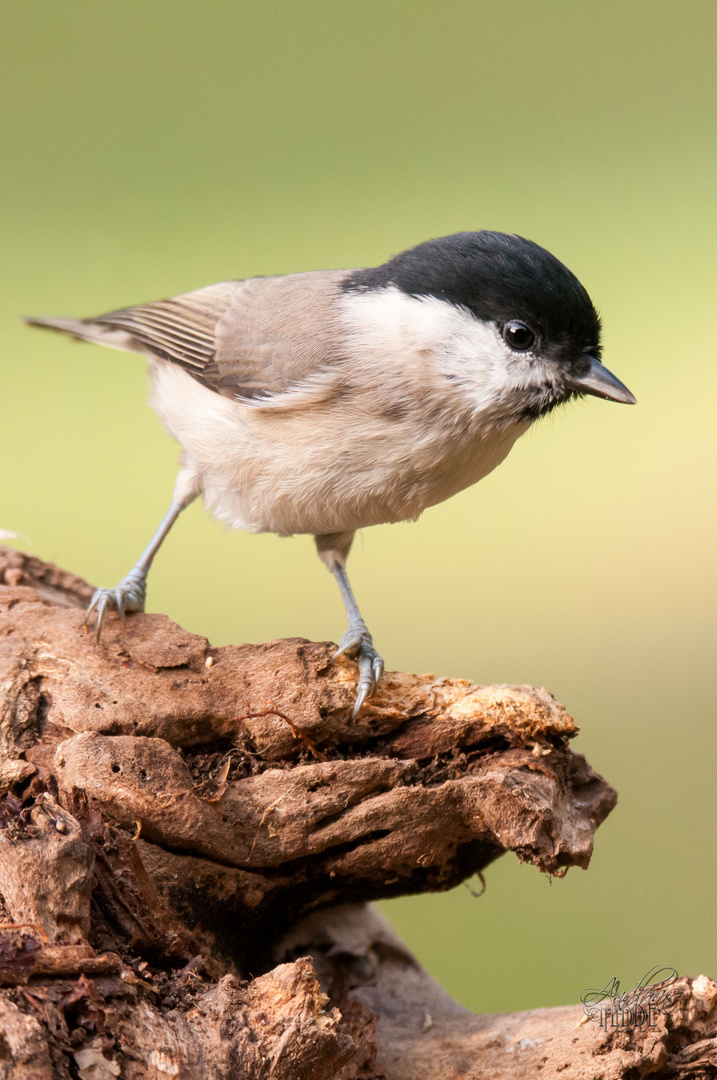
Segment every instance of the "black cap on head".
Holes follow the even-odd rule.
[[[412,296],[434,296],[468,309],[482,320],[502,323],[515,318],[523,320],[540,334],[543,345],[565,353],[565,358],[587,350],[596,357],[599,353],[600,324],[598,315],[585,289],[568,268],[545,249],[519,236],[490,231],[460,233],[427,241],[397,255],[377,268],[356,271],[343,281],[345,291],[364,291],[392,285]]]

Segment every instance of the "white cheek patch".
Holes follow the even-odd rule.
[[[453,381],[471,401],[476,412],[491,411],[499,402],[553,382],[551,365],[530,353],[518,353],[510,349],[493,323],[481,321],[468,310],[436,297],[413,297],[392,286],[385,289],[360,293],[347,293],[341,300],[346,330],[364,357],[371,353],[377,363],[400,365],[402,359],[417,355],[429,361],[437,378]]]

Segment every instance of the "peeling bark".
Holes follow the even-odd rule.
[[[362,902],[381,897],[450,888],[508,851],[553,875],[588,865],[595,830],[615,804],[615,793],[568,744],[579,729],[549,693],[529,687],[479,687],[465,681],[392,673],[355,721],[351,717],[357,667],[347,659],[332,660],[333,645],[296,640],[216,648],[158,615],[131,616],[125,630],[111,617],[100,644],[82,632],[83,610],[93,589],[72,575],[18,552],[0,549],[0,891],[3,907],[0,947],[0,1077],[246,1077],[448,1077],[464,1075],[552,1076],[561,1055],[598,1069],[570,1075],[622,1077],[628,1061],[677,1062],[673,1029],[666,1026],[661,1050],[597,1042],[593,1024],[574,1037],[575,1010],[546,1010],[515,1017],[474,1017],[449,1000]],[[685,984],[679,1053],[709,1060],[715,1004],[707,984]]]

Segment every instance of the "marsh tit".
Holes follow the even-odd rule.
[[[537,419],[573,397],[588,395],[632,405],[636,398],[600,361],[600,322],[589,296],[575,276],[547,250],[518,236],[480,230],[426,241],[375,268],[308,272],[224,282],[161,301],[126,308],[88,319],[29,319],[30,324],[62,331],[79,339],[144,354],[149,358],[153,406],[183,452],[171,507],[138,562],[114,589],[98,588],[87,612],[97,611],[97,636],[110,607],[123,614],[144,609],[147,570],[178,514],[201,493],[211,514],[231,528],[280,534],[313,533],[320,556],[337,580],[349,622],[338,649],[359,662],[354,716],[379,682],[384,667],[348,582],[346,560],[357,528],[417,518],[422,511],[482,479],[504,459],[517,439]]]

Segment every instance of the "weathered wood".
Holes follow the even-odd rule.
[[[617,1077],[630,1056],[588,1031],[566,1039],[577,1014],[558,1010],[505,1018],[476,1018],[450,1001],[361,900],[451,887],[509,850],[548,874],[589,864],[594,831],[614,805],[616,793],[568,746],[578,728],[548,692],[527,687],[479,687],[465,681],[391,673],[357,719],[351,719],[357,668],[348,659],[332,660],[333,645],[296,640],[217,648],[156,614],[109,619],[101,644],[82,632],[83,609],[93,589],[75,577],[21,553],[0,548],[0,896],[0,1034],[0,1078],[108,1077],[240,1077],[445,1078],[461,1075],[556,1076],[566,1055],[604,1070],[570,1075]],[[710,1060],[714,1004],[707,983],[686,984],[681,1036],[692,1063]],[[629,1061],[678,1062],[674,1033],[668,1022],[663,1039],[666,1057],[636,1041]],[[546,1059],[525,1050],[546,1040]],[[331,999],[321,995],[310,956]]]
[[[589,1020],[581,1005],[509,1014],[476,1015],[458,1005],[425,973],[377,911],[363,905],[351,905],[307,917],[275,949],[276,959],[311,951],[319,978],[341,1011],[354,1002],[378,1017],[376,1071],[390,1080],[463,1080],[467,1077],[515,1080],[633,1080],[637,1078],[699,1080],[717,1076],[717,983],[706,977],[678,979],[670,989],[669,1000],[654,1013],[655,1026],[604,1026]]]
[[[58,978],[78,971],[52,971],[15,991],[0,991],[0,1078],[16,1080],[71,1080],[108,1080],[119,1075],[125,1080],[166,1080],[167,1076],[208,1080],[232,1080],[270,1077],[277,1080],[330,1080],[341,1075],[342,1065],[356,1056],[358,1047],[348,1032],[340,1031],[341,1015],[336,1009],[327,1009],[328,999],[320,990],[309,958],[280,966],[247,984],[228,974],[209,989],[178,977],[169,981],[163,1000],[138,978],[88,978],[84,976],[70,982]],[[98,976],[109,967],[99,956],[91,973]]]

